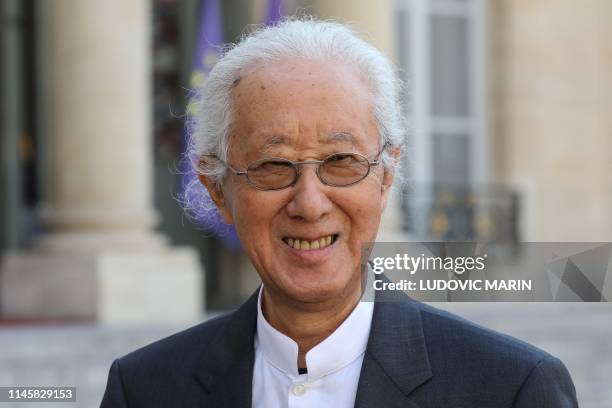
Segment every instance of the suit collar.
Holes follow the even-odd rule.
[[[247,408],[251,406],[252,381],[254,362],[254,336],[256,328],[257,306],[257,290],[242,306],[231,315],[226,323],[206,348],[194,375],[197,382],[207,391],[209,400],[210,406],[237,407]]]
[[[381,406],[390,407],[418,407],[408,396],[419,386],[429,380],[432,376],[423,329],[420,310],[416,302],[402,294],[377,294],[371,331],[362,367],[355,406],[360,408]]]

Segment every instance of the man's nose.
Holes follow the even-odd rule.
[[[300,218],[306,221],[315,221],[327,214],[332,210],[333,204],[327,196],[326,191],[329,187],[323,184],[316,173],[317,166],[313,165],[304,165],[300,170],[300,175],[296,184],[291,188],[293,193],[290,201],[287,205],[287,211],[290,216]]]

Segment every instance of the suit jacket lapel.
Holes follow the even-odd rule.
[[[376,407],[419,407],[409,397],[414,390],[432,377],[419,309],[415,306],[414,302],[406,296],[398,295],[390,299],[381,299],[377,297],[368,344],[365,354],[360,376],[355,406],[359,408]]]
[[[408,297],[381,299],[377,296],[372,325],[359,380],[355,406],[359,408],[382,407],[419,408],[409,397],[412,391],[432,377],[422,325],[420,311]],[[246,408],[252,405],[252,382],[254,362],[254,337],[256,329],[258,291],[256,291],[247,302],[232,315],[226,325],[208,345],[194,374],[195,380],[205,389],[207,405],[233,408]]]
[[[194,375],[197,381],[207,392],[207,406],[235,408],[246,408],[252,406],[252,382],[254,362],[254,336],[256,328],[258,290],[231,316],[225,326],[208,346]]]

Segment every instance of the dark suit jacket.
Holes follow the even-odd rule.
[[[516,339],[487,330],[448,313],[405,297],[402,301],[376,302],[370,336],[361,371],[355,407],[450,408],[526,407],[543,408],[577,407],[575,390],[569,374],[562,362],[548,354]],[[231,314],[214,319],[140,349],[115,361],[112,365],[101,408],[210,407],[250,407],[257,309],[257,293],[240,308]]]

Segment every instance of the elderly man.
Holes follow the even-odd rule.
[[[403,135],[396,78],[389,62],[376,50],[340,24],[303,19],[286,21],[248,36],[225,55],[213,69],[196,102],[199,109],[192,127],[201,180],[224,220],[235,227],[246,252],[264,284],[240,309],[138,350],[113,362],[102,407],[424,407],[577,407],[573,384],[561,361],[529,345],[476,326],[406,297],[392,302],[359,302],[363,294],[361,264],[363,244],[374,241],[393,180]]]

